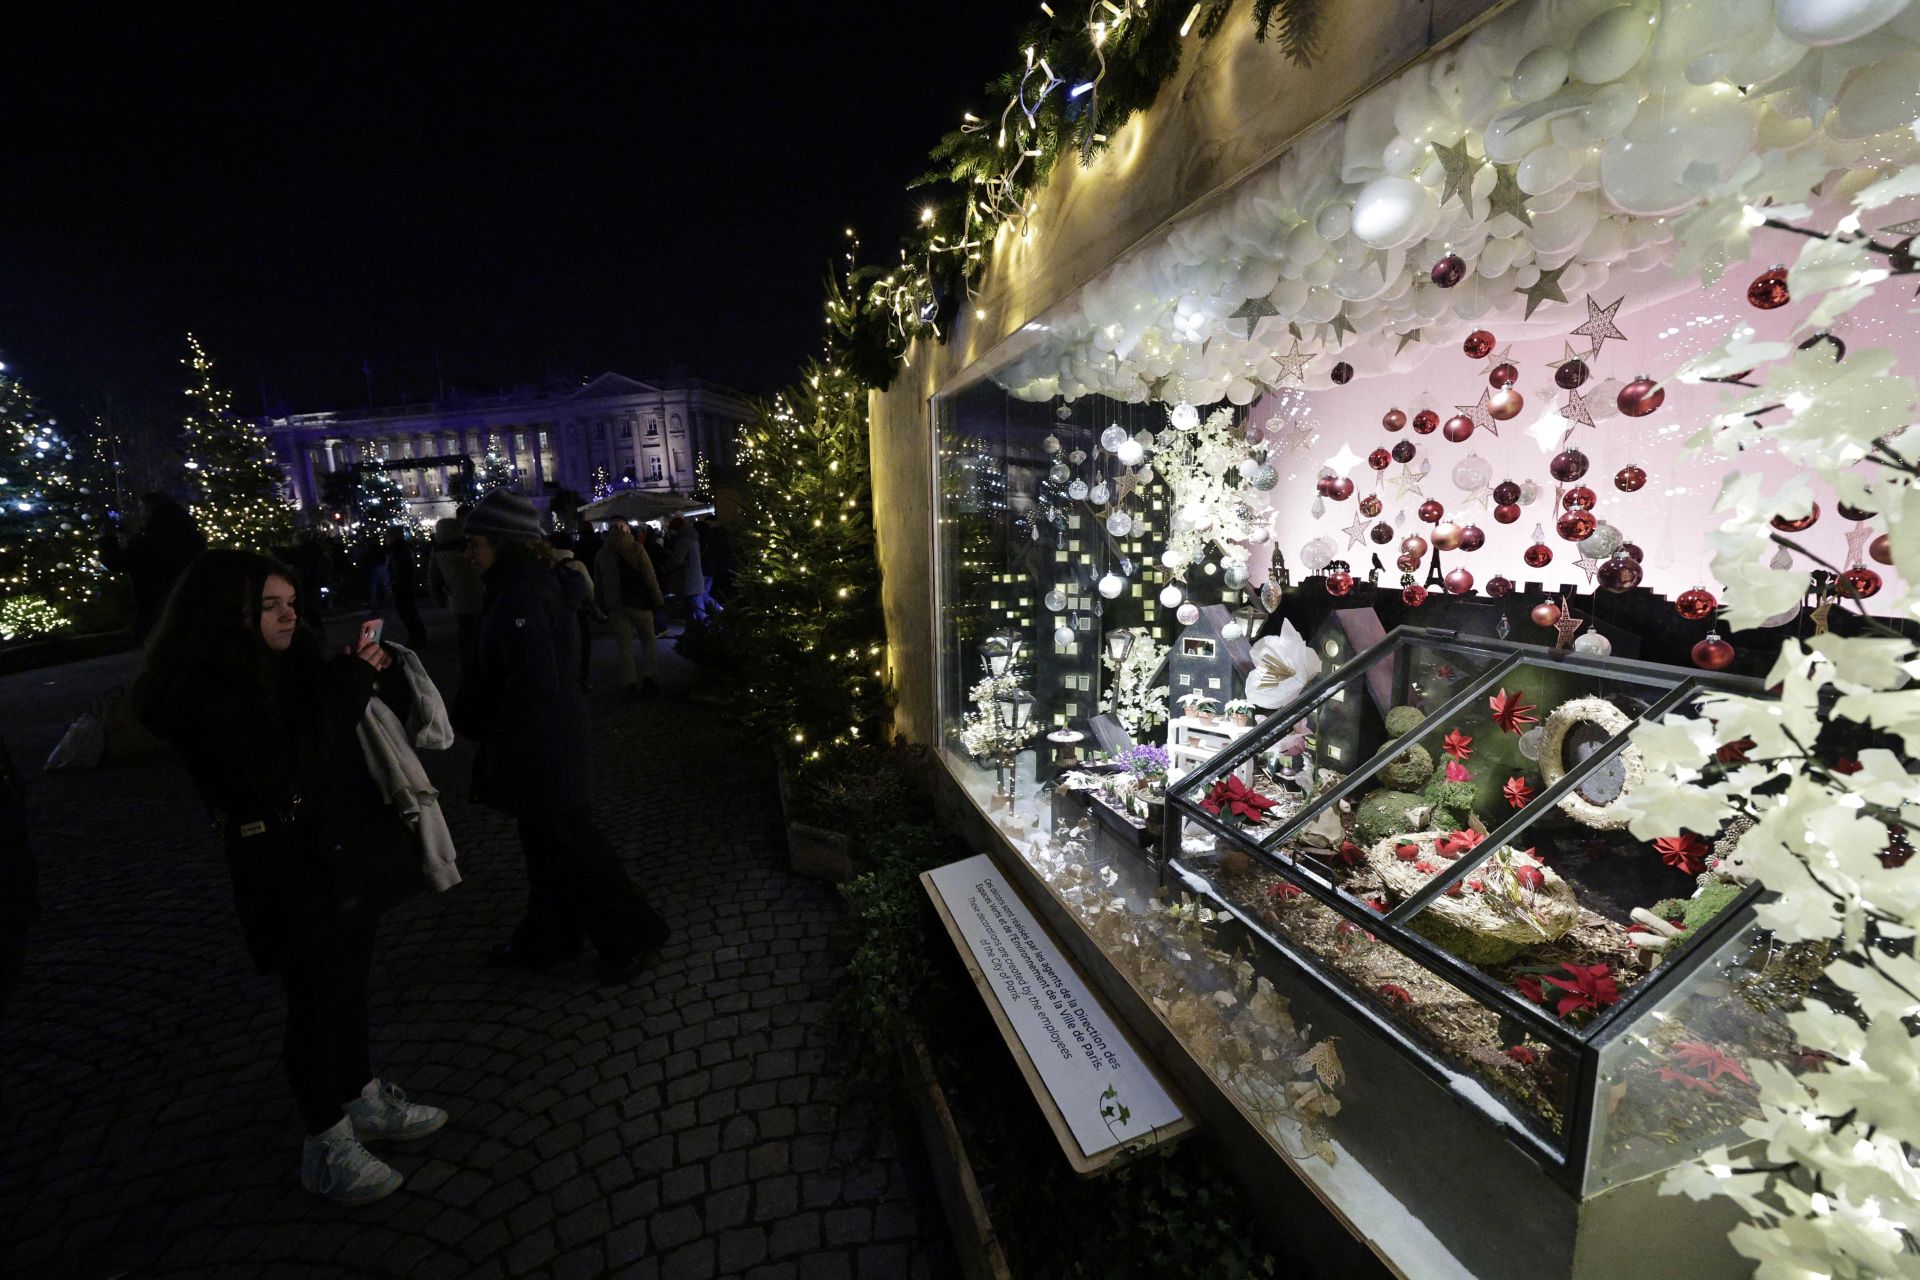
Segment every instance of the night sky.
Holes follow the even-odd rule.
[[[429,6],[236,8],[29,6],[9,14],[0,153],[0,358],[68,426],[110,409],[121,431],[157,430],[182,412],[184,331],[199,333],[244,412],[364,406],[366,362],[379,405],[434,398],[441,384],[470,393],[612,368],[641,378],[675,369],[762,394],[782,386],[819,347],[824,273],[841,264],[847,225],[860,229],[866,261],[891,259],[918,206],[906,183],[929,167],[926,152],[966,109],[986,112],[983,84],[1014,63],[1033,0],[975,0],[969,3],[677,4],[635,0],[616,5]]]

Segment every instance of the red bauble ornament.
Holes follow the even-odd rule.
[[[1391,464],[1392,458],[1388,449],[1382,447],[1373,449],[1369,454],[1367,460],[1369,466],[1375,470],[1384,470]]]
[[[1328,496],[1334,476],[1330,474],[1324,474],[1316,478],[1315,482],[1316,492],[1321,496]]]
[[[1556,521],[1555,531],[1564,541],[1579,542],[1592,534],[1597,524],[1595,517],[1588,511],[1583,509],[1574,509],[1563,512]]]
[[[1514,387],[1508,386],[1497,391],[1489,398],[1489,413],[1497,421],[1509,421],[1524,410],[1524,396]]]
[[[1443,256],[1434,263],[1430,272],[1430,278],[1435,285],[1441,288],[1452,288],[1464,278],[1467,268],[1465,262],[1459,255],[1450,253]]]
[[[1869,598],[1877,594],[1882,585],[1881,576],[1875,571],[1862,565],[1857,565],[1846,570],[1840,575],[1839,584],[1842,594],[1861,599]]]
[[[1328,594],[1336,596],[1345,596],[1349,594],[1354,584],[1354,578],[1350,572],[1330,568],[1325,577],[1325,584]]]
[[[1457,567],[1444,574],[1444,583],[1447,593],[1454,595],[1464,595],[1472,590],[1474,583],[1473,573],[1463,567]]]
[[[1639,563],[1643,562],[1644,556],[1642,549],[1635,544],[1628,542],[1620,545],[1616,550],[1615,554],[1625,556]]]
[[[1335,364],[1331,371],[1331,377],[1334,383],[1343,385],[1350,381],[1354,372],[1350,363],[1342,361]]]
[[[1592,489],[1583,485],[1578,485],[1567,490],[1562,497],[1562,505],[1564,509],[1592,509],[1598,498]]]
[[[1422,521],[1429,524],[1436,524],[1444,517],[1444,505],[1435,499],[1427,499],[1421,503],[1417,511],[1418,518]]]
[[[1404,572],[1411,572],[1419,567],[1421,560],[1419,556],[1403,552],[1396,559],[1396,567]]]
[[[1505,480],[1494,486],[1491,495],[1496,504],[1517,504],[1521,495],[1521,489],[1518,484],[1510,480]]]
[[[1406,427],[1408,420],[1406,414],[1398,408],[1388,410],[1383,416],[1382,425],[1388,432],[1397,432]]]
[[[1517,521],[1521,514],[1521,509],[1517,504],[1509,503],[1500,503],[1493,508],[1493,516],[1496,522],[1503,524],[1511,524]]]
[[[1334,478],[1330,481],[1327,492],[1327,496],[1336,501],[1344,501],[1353,495],[1355,487],[1354,482],[1350,478],[1342,476]]]
[[[1735,655],[1734,647],[1716,633],[1711,633],[1692,647],[1691,656],[1696,665],[1709,670],[1723,670],[1733,662]]]
[[[1549,628],[1559,621],[1561,614],[1560,607],[1551,601],[1543,601],[1533,606],[1529,616],[1536,625]]]
[[[1463,343],[1463,351],[1469,357],[1475,359],[1483,359],[1493,351],[1496,340],[1491,332],[1484,330],[1475,330],[1469,334]]]
[[[1874,518],[1877,512],[1839,502],[1836,508],[1839,514],[1845,519],[1850,521],[1859,522]]]
[[[1534,568],[1543,568],[1553,560],[1553,553],[1551,548],[1541,543],[1534,543],[1527,548],[1523,554],[1523,559],[1528,566]]]
[[[1416,434],[1424,435],[1430,434],[1440,426],[1440,419],[1437,413],[1430,409],[1423,409],[1416,412],[1411,423],[1412,428]]]
[[[1871,558],[1878,563],[1891,566],[1893,562],[1891,554],[1890,540],[1887,534],[1880,534],[1875,537],[1869,545],[1868,552]]]
[[[1394,445],[1391,450],[1393,460],[1402,463],[1408,463],[1413,459],[1417,451],[1416,447],[1411,441],[1403,440]]]
[[[1562,389],[1569,390],[1577,389],[1586,382],[1588,375],[1588,368],[1584,361],[1577,358],[1565,360],[1556,369],[1555,384]]]
[[[1717,606],[1717,600],[1710,592],[1702,588],[1694,588],[1683,592],[1674,602],[1675,611],[1681,618],[1691,621],[1704,620],[1711,617]]]
[[[1665,393],[1664,388],[1644,375],[1636,378],[1621,389],[1616,399],[1617,406],[1624,415],[1637,418],[1646,416],[1656,411],[1664,403]]]
[[[1629,464],[1618,471],[1614,478],[1615,487],[1622,492],[1632,493],[1637,491],[1645,485],[1647,478],[1645,470],[1636,464]]]
[[[1443,425],[1442,434],[1447,441],[1455,443],[1463,442],[1473,434],[1475,427],[1473,420],[1463,415],[1455,415],[1448,418]]]
[[[1518,380],[1518,370],[1513,364],[1504,362],[1495,366],[1489,372],[1488,377],[1489,385],[1496,390],[1513,386]]]
[[[1821,513],[1819,505],[1815,502],[1806,514],[1800,517],[1790,518],[1776,515],[1769,520],[1773,527],[1784,532],[1801,532],[1816,523]]]
[[[1379,516],[1383,508],[1381,500],[1377,495],[1371,494],[1360,500],[1359,509],[1362,515],[1370,518]]]
[[[1596,571],[1596,577],[1600,586],[1606,590],[1618,592],[1630,590],[1639,585],[1643,578],[1643,572],[1639,563],[1627,557],[1615,554],[1600,565]]]
[[[1392,540],[1393,531],[1390,525],[1382,521],[1370,526],[1369,535],[1373,543],[1383,545]]]
[[[1426,601],[1428,594],[1426,588],[1418,584],[1409,584],[1403,588],[1402,597],[1404,603],[1411,607],[1418,607]]]
[[[1567,449],[1553,456],[1549,464],[1549,472],[1555,480],[1567,483],[1577,481],[1585,475],[1589,466],[1589,461],[1586,455],[1578,449]]]
[[[1435,525],[1431,537],[1434,546],[1443,551],[1452,551],[1460,548],[1463,532],[1461,526],[1451,521],[1446,521]]]
[[[1787,269],[1782,265],[1776,265],[1754,278],[1748,287],[1747,298],[1750,305],[1757,309],[1772,310],[1784,305],[1791,300]]]
[[[1485,534],[1477,525],[1467,525],[1462,530],[1460,549],[1466,552],[1473,552],[1483,548],[1485,541]]]
[[[1410,534],[1403,538],[1400,547],[1402,552],[1417,558],[1424,557],[1429,549],[1429,545],[1426,538],[1417,534]]]
[[[1496,575],[1487,582],[1485,589],[1489,596],[1496,599],[1503,598],[1510,594],[1514,587],[1512,581],[1503,575]]]

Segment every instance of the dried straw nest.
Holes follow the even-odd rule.
[[[1529,853],[1509,849],[1486,860],[1463,880],[1458,897],[1442,894],[1408,925],[1469,963],[1499,964],[1538,944],[1560,938],[1578,924],[1582,913],[1571,886]],[[1436,851],[1445,833],[1421,832],[1390,836],[1367,849],[1368,864],[1396,899],[1411,897],[1437,875],[1444,875],[1455,860]],[[1405,845],[1418,846],[1418,855],[1403,859],[1396,850]]]
[[[1591,724],[1612,738],[1633,723],[1627,715],[1605,699],[1590,697],[1571,700],[1557,707],[1545,720],[1538,759],[1543,787],[1552,787],[1568,770],[1564,747],[1568,733],[1578,725]],[[1646,768],[1639,748],[1628,744],[1617,757],[1623,771],[1619,794],[1605,804],[1597,804],[1581,795],[1579,785],[1558,800],[1558,807],[1569,817],[1592,829],[1611,830],[1627,827],[1630,816],[1619,802],[1643,780]]]

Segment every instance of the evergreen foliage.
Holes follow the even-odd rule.
[[[194,335],[188,334],[189,355],[183,361],[194,375],[194,383],[186,389],[190,404],[185,424],[185,465],[196,496],[191,508],[211,547],[238,548],[263,552],[292,540],[292,509],[281,493],[283,475],[261,430],[235,413],[231,392],[214,381],[213,362]]]
[[[756,736],[775,745],[791,766],[814,762],[834,747],[885,740],[890,710],[884,684],[885,638],[872,524],[866,391],[844,368],[816,363],[798,384],[763,406],[741,434],[747,522],[736,534],[737,588],[724,616],[723,653],[713,660],[731,668],[737,710]]]
[[[495,449],[489,448],[483,466],[475,472],[473,480],[472,497],[475,501],[496,489],[510,487],[513,482],[512,467]]]
[[[391,473],[377,466],[364,466],[356,471],[349,500],[356,520],[369,529],[380,530],[393,525],[403,525],[409,522],[409,505],[402,485]]]
[[[0,373],[0,604],[11,606],[4,630],[22,635],[45,632],[72,620],[88,598],[90,584],[99,571],[91,549],[93,532],[90,496],[70,447],[51,422],[39,419],[29,393],[13,378]]]

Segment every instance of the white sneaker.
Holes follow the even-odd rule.
[[[377,1201],[397,1190],[403,1182],[403,1176],[367,1151],[355,1135],[350,1120],[343,1116],[340,1122],[323,1134],[306,1137],[302,1152],[301,1181],[305,1189],[337,1204],[353,1206]]]
[[[423,1138],[442,1128],[449,1117],[443,1109],[408,1101],[403,1091],[397,1086],[374,1079],[364,1088],[362,1094],[347,1105],[346,1114],[356,1135],[363,1140],[410,1141]]]

